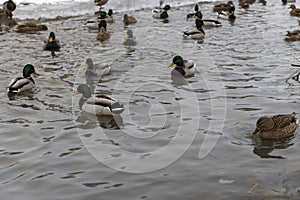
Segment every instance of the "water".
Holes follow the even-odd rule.
[[[205,41],[200,44],[182,39],[181,33],[192,26],[194,22],[185,20],[185,15],[193,10],[193,5],[178,6],[170,14],[169,24],[151,18],[151,10],[147,8],[156,4],[147,4],[143,10],[134,11],[129,4],[127,13],[137,17],[139,23],[125,27],[122,22],[124,7],[115,16],[115,22],[107,26],[112,35],[109,41],[101,43],[96,40],[96,33],[81,26],[93,13],[59,21],[44,22],[50,30],[39,34],[18,34],[11,31],[1,36],[1,75],[0,97],[1,121],[0,150],[1,155],[0,174],[0,191],[2,199],[200,199],[247,199],[252,198],[283,199],[299,199],[299,169],[298,165],[299,135],[279,141],[268,141],[252,140],[248,136],[254,129],[256,120],[263,115],[298,112],[298,101],[299,83],[291,81],[289,85],[284,81],[295,70],[289,64],[297,62],[299,46],[297,42],[290,43],[283,40],[286,31],[298,28],[297,19],[289,16],[288,8],[279,2],[268,2],[266,7],[256,2],[247,10],[236,8],[237,20],[232,24],[222,20],[223,27],[207,30]],[[95,63],[112,63],[112,73],[102,78],[95,90],[113,95],[126,105],[126,111],[118,118],[98,118],[81,112],[78,108],[79,96],[71,96],[78,83],[86,83],[82,70],[87,57],[92,57]],[[6,87],[12,77],[19,75],[25,63],[32,63],[41,75],[34,78],[36,85],[34,91],[10,101],[6,94]],[[197,63],[197,73],[183,85],[172,82],[168,65],[176,53]],[[21,19],[62,15],[59,9],[51,9],[55,4],[46,5],[44,10],[27,12],[31,5],[17,9],[14,16]],[[57,58],[52,58],[49,52],[42,52],[43,41],[51,30],[55,31],[63,47]],[[74,11],[76,15],[84,13],[90,8],[94,9],[93,2],[75,1],[64,11],[65,17]],[[122,42],[128,28],[132,29],[139,45],[131,48],[123,47]],[[213,3],[202,3],[200,7],[205,17],[216,17],[212,11]],[[104,7],[117,6],[117,2]]]

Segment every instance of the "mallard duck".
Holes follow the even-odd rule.
[[[125,25],[137,23],[137,22],[136,18],[132,16],[128,16],[127,14],[124,14],[123,22]]]
[[[218,27],[222,26],[221,22],[217,21],[219,20],[211,19],[202,19],[202,15],[201,11],[197,11],[195,14],[195,16],[197,19],[201,19],[203,22],[203,27]]]
[[[152,12],[152,16],[155,18],[162,19],[166,19],[168,18],[168,14],[167,11],[171,9],[170,5],[165,5],[164,8],[160,9],[153,9]]]
[[[28,90],[34,87],[35,83],[31,76],[31,74],[33,74],[38,75],[33,66],[34,65],[28,64],[24,66],[23,71],[23,77],[18,77],[13,79],[9,84],[7,90],[10,93],[17,93]]]
[[[176,75],[180,74],[185,77],[189,77],[194,75],[196,70],[195,65],[193,61],[186,60],[182,60],[184,59],[180,56],[178,55],[174,57],[171,63],[170,62],[169,67],[176,65],[174,69],[171,71],[172,75]]]
[[[286,34],[284,39],[287,41],[299,41],[300,39],[300,30],[295,30],[293,31],[287,31],[287,34]]]
[[[99,32],[98,33],[96,37],[96,39],[101,41],[101,42],[106,40],[110,38],[110,33],[107,32],[104,27],[101,27]]]
[[[293,135],[298,123],[298,119],[296,117],[296,113],[294,112],[291,114],[283,114],[277,115],[270,117],[262,117],[257,120],[256,127],[255,131],[251,135],[256,136],[266,139],[278,139],[287,137]]]
[[[95,15],[99,15],[99,16],[101,20],[101,16],[103,16],[102,20],[103,19],[106,19],[107,22],[112,23],[114,20],[112,14],[113,16],[113,11],[112,9],[108,9],[110,10],[106,13],[105,11],[100,10],[96,12],[95,11]]]
[[[86,65],[85,63],[84,69],[86,70],[85,75],[88,77],[94,78],[94,77],[99,78],[103,77],[101,76],[108,75],[110,73],[111,69],[112,68],[108,65],[103,65],[97,66],[95,67],[92,59],[91,58],[87,58],[86,61]]]
[[[109,0],[95,0],[94,2],[96,6],[100,6],[100,9],[104,7],[101,7],[106,4],[108,1]]]
[[[183,34],[184,39],[185,38],[197,40],[203,40],[205,37],[205,33],[202,27],[203,25],[203,21],[200,19],[196,19],[195,21],[196,27],[196,29],[191,30],[187,31],[186,30]]]
[[[59,51],[61,47],[59,42],[60,41],[56,39],[55,34],[54,32],[50,32],[49,37],[47,41],[44,41],[45,44],[43,49],[47,51],[51,51],[52,56],[54,57],[55,55],[55,51]]]
[[[289,8],[291,9],[290,14],[291,16],[295,16],[300,17],[300,9],[296,8],[296,7],[293,3],[292,6],[291,4]]]
[[[134,38],[132,30],[127,30],[126,36],[125,37],[125,41],[122,43],[126,46],[135,46],[137,43],[135,38]]]
[[[282,4],[285,5],[288,3],[295,3],[297,1],[295,0],[282,0]]]
[[[99,13],[99,17],[96,19],[93,18],[86,21],[83,25],[85,27],[89,28],[91,30],[96,30],[100,31],[100,28],[103,26],[105,29],[105,31],[107,27],[107,23],[106,21],[109,17],[109,15],[104,11],[100,11]]]
[[[219,12],[217,13],[224,11],[228,11],[229,8],[232,7],[235,9],[234,5],[232,1],[228,1],[227,3],[223,3],[215,5],[213,8],[213,12]]]
[[[34,33],[40,31],[44,31],[48,30],[48,29],[46,25],[39,25],[33,22],[26,22],[28,23],[18,25],[14,30],[15,32],[20,33]]]
[[[248,0],[239,0],[239,5],[241,8],[248,9],[250,5],[247,1]]]
[[[98,115],[108,115],[121,114],[125,109],[123,105],[119,101],[112,97],[108,95],[102,94],[98,94],[92,95],[91,91],[88,85],[84,84],[80,84],[77,88],[73,95],[80,93],[82,94],[82,96],[79,102],[79,106],[81,110],[88,113]]]
[[[230,9],[228,10],[230,11],[222,11],[218,13],[218,18],[228,20],[235,20],[236,18],[236,16],[235,16],[233,11]]]
[[[9,0],[3,3],[3,10],[6,18],[12,18],[13,14],[12,13],[16,8],[16,4],[11,0]]]
[[[194,17],[197,12],[199,12],[199,7],[197,3],[194,8],[195,13],[191,13],[187,14],[187,19]]]

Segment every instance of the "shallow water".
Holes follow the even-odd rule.
[[[223,27],[206,30],[206,38],[202,44],[182,39],[182,32],[192,27],[194,22],[185,20],[185,15],[193,10],[193,5],[178,7],[171,12],[169,23],[164,23],[151,17],[149,9],[127,12],[138,17],[138,23],[125,27],[122,22],[123,12],[115,14],[115,22],[107,26],[112,35],[109,41],[101,43],[96,40],[96,33],[81,26],[91,15],[86,15],[61,21],[50,21],[45,23],[50,30],[36,34],[18,34],[12,31],[0,36],[1,66],[0,107],[2,113],[0,119],[1,125],[0,145],[1,165],[0,191],[2,199],[191,199],[247,199],[254,198],[279,199],[299,199],[299,139],[298,135],[279,141],[252,140],[248,136],[254,129],[256,120],[263,115],[297,112],[299,84],[290,80],[290,85],[284,81],[295,70],[289,65],[298,61],[299,42],[290,43],[283,40],[286,31],[298,28],[297,19],[288,15],[289,10],[278,1],[264,6],[256,2],[247,10],[236,8],[237,20],[232,24],[222,20]],[[78,83],[85,83],[86,79],[83,75],[83,66],[87,57],[92,57],[95,63],[107,63],[112,65],[112,73],[102,78],[94,87],[96,91],[111,94],[126,105],[126,110],[117,118],[101,118],[81,112],[77,107],[80,96],[71,96]],[[6,94],[6,87],[12,77],[19,75],[25,63],[32,63],[41,75],[34,78],[36,85],[35,90],[10,101]],[[197,73],[184,84],[172,83],[168,65],[176,53],[194,61],[197,66]],[[43,41],[51,29],[62,43],[62,49],[54,59],[49,52],[42,52]],[[126,32],[130,27],[139,42],[137,46],[129,48],[123,46],[122,42]],[[204,16],[215,17],[211,3],[200,4]]]

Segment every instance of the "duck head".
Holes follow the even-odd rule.
[[[50,32],[49,39],[48,41],[51,42],[55,41],[55,36],[54,32]]]
[[[174,64],[179,67],[183,67],[183,62],[184,64],[183,58],[180,56],[178,55],[174,57],[172,61],[169,65],[169,67],[172,67]]]
[[[274,125],[274,120],[273,122],[272,118],[268,117],[262,117],[258,119],[256,124],[256,128],[254,132],[253,131],[253,135],[254,135],[259,132],[263,131],[267,131],[273,129],[275,124]]]
[[[87,98],[91,97],[91,91],[88,85],[84,84],[80,84],[77,88],[77,89],[73,94],[73,95],[80,94],[78,93],[83,94],[81,95],[85,98]]]
[[[87,58],[86,61],[86,63],[84,67],[85,70],[93,70],[93,60],[91,58]]]
[[[31,74],[39,75],[35,70],[33,66],[34,65],[28,64],[24,66],[23,71],[23,77],[26,78],[30,77]]]

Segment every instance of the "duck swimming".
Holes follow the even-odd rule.
[[[96,39],[102,42],[103,41],[104,41],[110,38],[111,34],[110,36],[110,33],[107,32],[104,27],[101,27],[99,32],[97,34]]]
[[[266,139],[279,139],[287,137],[293,135],[298,123],[298,119],[296,117],[296,113],[294,112],[291,114],[285,114],[275,115],[271,117],[262,117],[257,120],[256,127],[255,131],[251,135],[254,136],[260,137]]]
[[[232,1],[228,1],[227,3],[223,3],[215,5],[213,8],[213,12],[219,12],[217,13],[224,11],[228,11],[230,7],[234,8],[235,11],[235,7]]]
[[[126,25],[137,23],[137,22],[136,18],[132,16],[128,16],[127,14],[124,14],[123,23]]]
[[[98,94],[92,95],[91,91],[88,85],[84,84],[80,84],[77,88],[73,95],[80,93],[82,94],[82,96],[79,102],[79,106],[82,111],[92,114],[99,115],[109,115],[120,114],[125,110],[124,105],[114,98],[108,95],[102,94]]]
[[[189,77],[194,75],[196,70],[195,65],[193,61],[186,60],[182,60],[184,59],[180,56],[178,55],[174,57],[171,63],[170,62],[169,67],[176,65],[174,69],[172,70],[171,74],[175,76],[177,75],[181,75],[185,77]]]
[[[291,4],[289,8],[291,9],[290,14],[291,16],[295,16],[300,17],[300,9],[299,8],[295,8],[297,7],[293,4],[292,5]]]
[[[111,69],[112,68],[108,65],[103,65],[95,67],[92,59],[87,57],[86,62],[84,69],[86,70],[85,75],[88,77],[92,78],[96,78],[100,79],[102,76],[107,75],[110,73]]]
[[[96,6],[100,6],[100,9],[104,8],[102,6],[106,4],[109,0],[95,0],[94,2]]]
[[[184,32],[183,35],[184,38],[198,40],[203,40],[205,37],[205,33],[202,27],[203,25],[203,21],[200,19],[196,19],[196,21],[195,19],[196,29],[194,29],[187,31]]]
[[[49,37],[47,41],[45,41],[44,50],[49,51],[51,51],[51,55],[54,57],[56,56],[55,53],[55,51],[59,51],[61,47],[59,42],[60,41],[56,39],[55,34],[54,32],[50,32]]]
[[[18,77],[13,79],[9,84],[7,89],[8,93],[19,93],[28,90],[32,89],[34,87],[35,83],[31,76],[31,74],[38,75],[33,66],[34,65],[28,64],[24,66],[23,71],[23,77]]]
[[[203,27],[218,27],[222,26],[221,22],[217,21],[219,20],[211,19],[202,19],[202,15],[201,11],[198,11],[193,15],[197,18],[202,20],[203,22]]]
[[[167,19],[169,17],[167,11],[170,10],[171,10],[171,9],[170,5],[165,5],[164,8],[160,9],[153,9],[152,11],[152,15],[154,18],[163,19]]]
[[[20,33],[34,33],[40,31],[44,31],[48,30],[48,29],[46,25],[38,24],[37,24],[33,22],[26,22],[28,23],[21,24],[17,26],[14,30],[15,32]]]
[[[137,43],[135,38],[134,38],[132,30],[127,30],[127,32],[125,38],[125,42],[124,40],[123,45],[128,46],[135,46]]]

